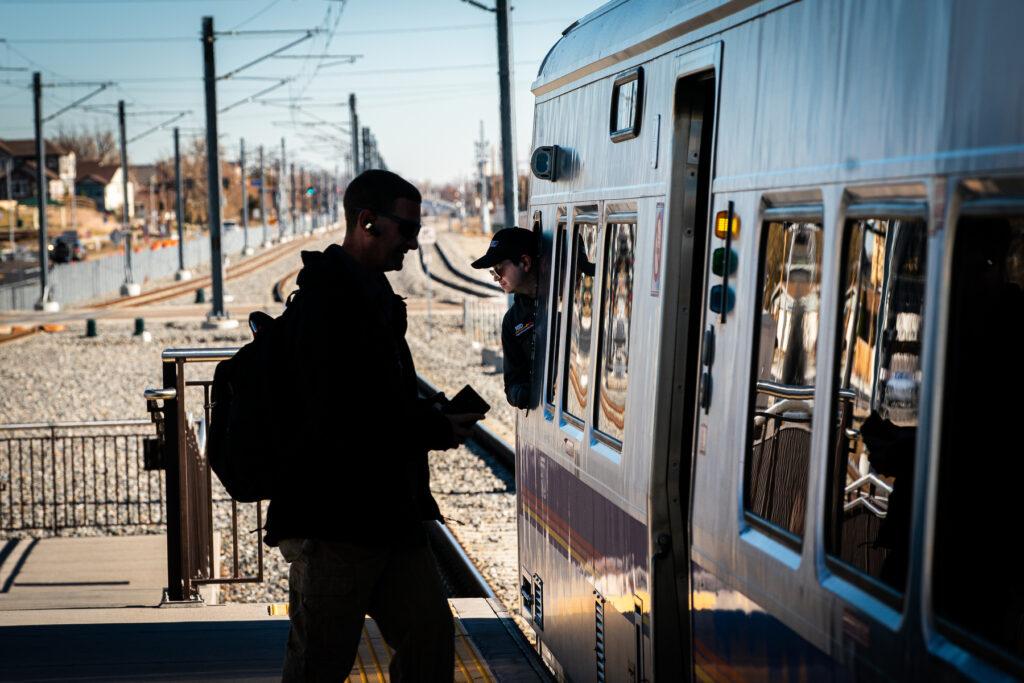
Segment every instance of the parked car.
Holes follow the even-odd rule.
[[[73,231],[68,231],[58,236],[52,246],[51,256],[54,262],[65,263],[72,261],[81,261],[86,259],[86,250],[84,245],[80,240],[77,232]]]

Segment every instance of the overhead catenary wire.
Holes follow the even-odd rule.
[[[169,125],[192,113],[191,111],[182,111],[184,112],[179,112],[171,118],[127,140],[128,143],[132,143],[153,133],[165,128]]]

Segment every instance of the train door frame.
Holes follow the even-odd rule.
[[[655,421],[655,441],[651,472],[650,521],[652,588],[653,663],[656,680],[687,680],[691,678],[690,567],[690,487],[703,329],[703,306],[717,136],[718,104],[720,100],[722,43],[718,42],[675,57],[668,216],[665,237],[664,293]],[[696,108],[701,116],[699,131],[694,129]]]

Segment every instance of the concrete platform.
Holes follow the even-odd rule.
[[[271,616],[266,604],[211,605],[192,607],[158,607],[166,579],[164,535],[115,537],[28,539],[0,542],[0,681],[163,680],[212,681],[279,681],[289,624],[287,616]],[[450,603],[456,622],[455,681],[542,681],[551,679],[498,600],[454,599]],[[356,662],[348,681],[389,681],[387,670],[392,654],[372,619],[367,618]]]

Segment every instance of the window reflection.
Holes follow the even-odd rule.
[[[635,225],[630,223],[608,225],[602,293],[602,329],[599,374],[600,380],[596,428],[619,441],[623,441],[628,377],[629,342],[633,287],[633,270],[635,239]]]
[[[795,536],[803,534],[808,462],[814,399],[813,386],[815,381],[821,268],[822,227],[818,223],[775,222],[765,225],[761,276],[762,292],[756,356],[756,379],[751,451],[746,463],[745,509],[754,515]]]
[[[1024,376],[1024,216],[964,218],[957,224],[950,294],[934,543],[933,607],[941,622],[954,624],[1017,659],[1017,667],[1024,666],[1024,572],[1013,558],[1019,541],[1018,506],[1024,474],[1021,440]]]
[[[593,304],[597,238],[597,224],[580,223],[576,225],[576,233],[573,241],[572,298],[570,302],[566,379],[563,398],[564,411],[581,422],[586,412],[589,381],[589,361],[593,332]]]
[[[616,115],[616,131],[630,130],[633,127],[636,110],[636,103],[639,81],[635,79],[619,86],[618,91]]]
[[[564,309],[565,287],[564,279],[566,256],[566,227],[564,222],[558,222],[555,233],[555,264],[552,285],[554,291],[549,338],[549,357],[548,382],[546,393],[546,400],[548,404],[553,404],[557,395],[560,362],[559,355],[559,339],[560,327]]]
[[[912,476],[921,380],[920,359],[920,335],[925,293],[926,226],[923,221],[873,219],[848,222],[846,230],[842,328],[838,354],[837,425],[833,442],[826,541],[828,553],[896,591],[902,592],[906,576]]]

